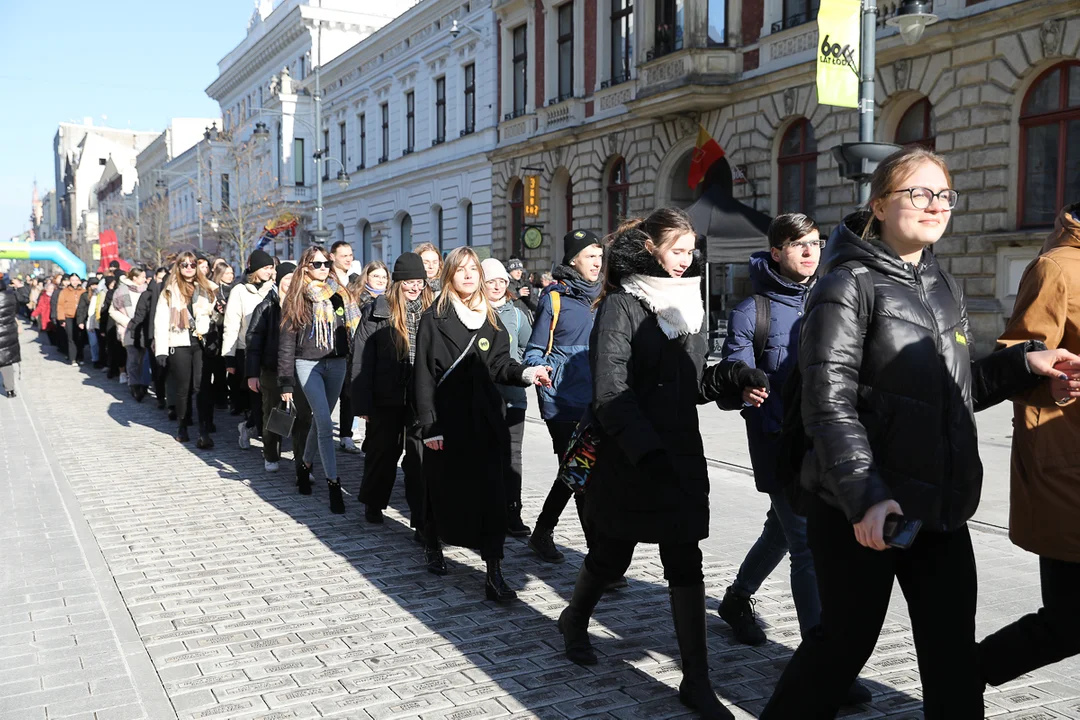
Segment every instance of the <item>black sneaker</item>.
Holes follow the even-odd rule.
[[[365,518],[368,523],[377,524],[384,524],[384,519],[382,510],[373,506],[367,505],[365,508]]]
[[[566,557],[556,548],[553,538],[553,530],[545,528],[537,527],[531,536],[528,542],[528,547],[534,551],[540,558],[546,562],[553,563],[560,563],[564,561]]]
[[[719,616],[730,626],[737,641],[742,644],[754,646],[760,646],[766,642],[766,635],[757,622],[754,610],[754,599],[736,594],[728,587],[719,609]]]

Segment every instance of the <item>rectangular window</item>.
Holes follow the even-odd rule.
[[[358,169],[362,169],[366,167],[366,144],[367,140],[366,133],[366,114],[361,114],[358,121],[359,127],[359,162]]]
[[[294,145],[293,159],[294,163],[294,186],[305,186],[305,167],[304,138],[294,138]]]
[[[322,146],[316,150],[322,166],[322,178],[324,181],[329,179],[329,163],[327,162],[328,148],[330,140],[330,134],[329,130],[324,130],[322,136]]]
[[[783,0],[783,17],[779,27],[773,26],[773,32],[813,22],[817,18],[820,0]]]
[[[611,84],[617,84],[629,80],[633,61],[633,45],[634,27],[633,0],[612,0],[611,29]]]
[[[306,77],[306,67],[305,58],[302,54],[298,59],[298,76],[300,80],[304,80]]]
[[[727,0],[708,0],[708,41],[709,45],[721,46],[726,44],[726,12]]]
[[[436,135],[433,144],[438,144],[444,142],[446,138],[446,82],[445,77],[439,78],[435,81],[436,97]]]
[[[346,155],[347,147],[346,122],[339,122],[339,159],[343,172],[346,165],[347,158]]]
[[[223,208],[231,208],[230,177],[226,172],[221,175],[221,203]]]
[[[557,39],[558,49],[558,103],[573,96],[574,70],[574,52],[573,1],[558,7],[558,35]]]
[[[513,90],[513,97],[512,116],[516,117],[525,113],[527,102],[528,81],[527,74],[528,70],[527,23],[513,29],[513,70],[512,74]]]
[[[380,163],[388,161],[389,155],[389,146],[390,142],[389,125],[389,110],[388,103],[384,103],[380,105],[381,119],[381,140],[382,144],[381,149],[382,153],[379,160]]]
[[[683,49],[684,13],[684,0],[656,0],[656,8],[657,26],[654,38],[654,48],[652,52],[652,57],[658,57]]]
[[[415,146],[415,96],[414,92],[409,92],[405,94],[406,106],[406,147],[402,155],[413,153]]]
[[[464,91],[465,121],[464,134],[469,134],[475,131],[475,112],[476,108],[475,101],[476,96],[475,85],[475,64],[470,64],[465,66],[464,71]]]

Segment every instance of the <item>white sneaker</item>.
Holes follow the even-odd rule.
[[[356,447],[354,440],[350,437],[346,437],[341,439],[340,444],[343,450],[349,453],[356,454],[360,452],[360,449]]]
[[[121,372],[119,377],[119,381],[118,382],[123,385],[127,383],[127,376],[126,372]]]
[[[241,449],[246,450],[250,449],[250,435],[248,427],[246,425],[246,421],[241,421],[238,425],[239,438],[238,439],[238,444]]]
[[[264,460],[264,468],[266,472],[278,472],[279,468],[279,463],[266,460]]]

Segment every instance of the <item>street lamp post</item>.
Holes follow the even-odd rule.
[[[869,200],[871,176],[880,162],[900,148],[896,144],[874,142],[877,9],[876,0],[862,0],[862,21],[860,42],[859,95],[858,101],[859,119],[859,141],[855,143],[844,143],[833,148],[832,152],[839,165],[841,178],[855,181],[857,185],[859,207],[864,207]],[[898,27],[905,44],[910,46],[918,42],[927,26],[938,21],[937,16],[931,13],[925,0],[905,0],[895,15],[886,21],[886,25]]]

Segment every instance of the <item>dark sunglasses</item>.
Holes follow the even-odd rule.
[[[179,264],[182,269],[193,269],[197,268],[197,263],[192,262],[188,261],[189,262],[183,262]]]
[[[332,261],[311,261],[311,267],[315,269],[329,269],[332,265]]]

